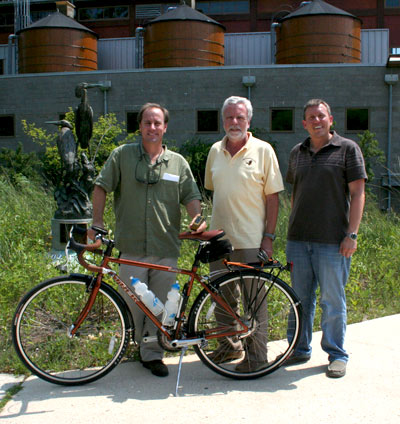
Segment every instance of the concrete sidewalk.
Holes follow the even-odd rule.
[[[184,358],[178,398],[174,396],[177,372],[178,358],[167,358],[171,375],[166,378],[154,377],[138,363],[127,362],[120,365],[106,377],[87,386],[65,387],[50,384],[35,377],[28,378],[23,384],[23,389],[8,403],[0,414],[0,423],[24,424],[113,423],[161,423],[166,424],[229,423],[281,424],[295,421],[304,424],[326,423],[355,424],[400,424],[400,314],[348,326],[346,345],[351,357],[346,377],[339,379],[328,379],[325,374],[327,358],[319,346],[321,333],[314,334],[312,359],[307,364],[283,368],[268,376],[254,380],[236,381],[219,376],[206,367],[193,354]]]

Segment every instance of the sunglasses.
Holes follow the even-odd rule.
[[[149,185],[153,185],[159,182],[161,174],[162,161],[150,167],[148,165],[144,159],[144,156],[142,156],[137,163],[135,169],[135,177],[138,182]]]

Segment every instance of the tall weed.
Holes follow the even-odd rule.
[[[39,282],[59,274],[49,255],[51,246],[50,231],[55,205],[52,194],[48,193],[37,184],[31,182],[23,176],[17,176],[13,184],[4,175],[0,177],[0,358],[0,372],[26,372],[14,353],[11,342],[11,320],[18,302],[22,295]],[[373,201],[369,199],[359,233],[359,247],[352,260],[351,273],[347,287],[348,321],[352,323],[400,312],[400,290],[399,286],[400,252],[400,217],[394,213],[390,214],[382,213]],[[277,229],[277,239],[274,244],[276,258],[285,263],[286,234],[291,202],[284,192],[281,196],[281,205]],[[179,268],[190,268],[197,243],[186,241],[182,244]],[[113,236],[114,218],[112,211],[112,196],[108,196],[105,217],[105,224]],[[211,214],[211,202],[207,199],[203,205],[204,215],[209,218]],[[184,216],[181,229],[185,232],[190,221],[188,216]],[[319,329],[320,310],[318,308],[315,323],[315,330]],[[202,265],[201,272],[207,274],[208,265]],[[283,279],[289,282],[291,277],[287,273],[282,275]],[[186,282],[184,278],[179,280],[182,285]]]

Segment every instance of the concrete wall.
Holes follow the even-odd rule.
[[[21,119],[45,127],[44,121],[58,119],[58,115],[77,105],[79,101],[74,94],[75,86],[81,82],[111,81],[111,88],[107,95],[107,111],[115,113],[120,121],[125,121],[127,111],[138,111],[142,104],[149,101],[161,103],[170,110],[171,116],[167,134],[168,139],[176,140],[178,144],[195,137],[212,142],[222,137],[222,124],[220,134],[196,134],[196,109],[220,109],[225,98],[231,95],[248,96],[248,89],[242,85],[242,77],[248,75],[256,76],[256,83],[249,94],[254,107],[254,115],[252,126],[270,130],[270,107],[295,108],[295,131],[291,133],[270,133],[271,138],[277,142],[277,149],[282,170],[285,171],[289,152],[293,145],[307,137],[301,123],[303,103],[310,98],[321,97],[331,104],[337,131],[343,135],[356,140],[358,135],[345,132],[345,108],[370,108],[370,130],[376,134],[382,148],[386,151],[388,116],[388,87],[384,81],[384,76],[394,71],[382,66],[344,65],[277,65],[271,66],[207,68],[189,68],[154,69],[126,71],[78,73],[69,73],[5,76],[0,76],[0,115],[14,114],[16,123],[16,138],[0,138],[0,147],[15,147],[18,141],[23,141],[26,151],[38,149],[22,132]],[[399,136],[400,130],[400,82],[393,86],[393,112],[392,169],[398,171],[400,148]],[[89,100],[97,117],[104,112],[104,94],[97,88],[89,90]],[[53,132],[55,127],[46,127]]]

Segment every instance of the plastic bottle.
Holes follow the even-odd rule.
[[[142,282],[137,278],[131,277],[131,285],[133,289],[138,296],[149,310],[156,316],[160,314],[165,311],[163,303],[155,296],[153,292],[149,290],[146,284]]]
[[[176,316],[180,301],[181,297],[180,292],[180,287],[178,282],[174,283],[171,288],[172,289],[168,292],[167,299],[165,306],[165,310],[162,321],[164,325],[169,326],[174,325]]]

